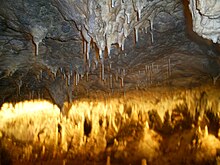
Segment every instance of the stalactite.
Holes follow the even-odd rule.
[[[31,92],[31,99],[34,99],[34,93],[35,93],[33,89]]]
[[[90,57],[89,56],[90,52],[90,48],[91,38],[88,33],[88,32],[83,25],[82,29],[82,33],[83,39],[84,39],[86,43],[82,44],[84,45],[84,52],[86,52],[86,58],[90,68]]]
[[[39,101],[41,99],[41,95],[39,90],[37,91],[38,99]]]
[[[124,77],[121,77],[121,86],[123,89],[124,85]]]
[[[22,80],[20,79],[19,78],[18,85],[18,95],[20,95],[20,91],[21,87],[23,84]]]
[[[109,59],[111,59],[111,54],[110,56],[111,50],[111,45],[107,45],[107,51]]]
[[[151,37],[151,41],[153,45],[154,42],[154,38],[153,33],[154,32],[150,31]]]
[[[70,86],[71,76],[70,74],[67,74],[67,82],[68,86]]]
[[[87,70],[86,75],[86,80],[88,83],[89,77],[89,72]]]
[[[90,42],[87,42],[87,54],[86,52],[87,56],[87,61],[90,69],[90,59],[89,55],[90,51]]]
[[[109,81],[110,85],[110,89],[114,88],[113,87],[113,79],[112,74],[109,75],[109,79],[110,83]]]
[[[125,39],[124,37],[123,39],[121,48],[123,52],[125,49],[124,45]]]
[[[37,57],[39,54],[39,42],[35,42],[35,51]]]
[[[127,23],[130,24],[130,13],[126,13],[127,17]]]
[[[114,8],[115,6],[115,0],[111,0],[111,7]]]
[[[39,55],[39,42],[40,44],[45,37],[47,33],[47,28],[43,27],[39,25],[35,25],[32,29],[31,27],[31,33],[33,37],[33,41],[35,45],[35,54],[38,55]]]
[[[142,19],[141,18],[141,9],[138,9],[138,20]]]
[[[75,76],[75,84],[77,87],[78,83],[78,73],[76,71]]]
[[[116,70],[115,78],[117,82],[118,80],[118,73],[119,75],[118,70]]]
[[[149,19],[150,25],[150,30],[151,38],[151,42],[154,43],[153,29],[153,18],[151,19]]]
[[[102,49],[99,49],[99,58],[102,59],[103,59],[103,56]]]
[[[87,44],[85,40],[83,40],[83,53],[86,54],[86,48]]]
[[[167,72],[169,78],[171,75],[171,61],[169,57],[168,61],[168,65],[167,68],[168,66],[167,70],[168,74]]]
[[[43,76],[43,72],[41,68],[40,73],[40,78],[42,81]]]
[[[135,38],[136,44],[138,41],[138,34],[139,28],[137,27],[135,27]]]
[[[69,68],[70,74],[70,76],[73,76],[73,68],[71,63]]]
[[[216,85],[216,82],[220,76],[220,72],[218,75],[213,77],[213,85]]]
[[[105,78],[105,72],[103,71],[105,71],[104,67],[105,69],[104,64],[104,58],[102,58],[101,61],[101,76],[103,81]]]

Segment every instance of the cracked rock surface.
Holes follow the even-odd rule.
[[[107,1],[91,1],[77,0],[73,1],[67,0],[62,1],[56,0],[45,1],[41,0],[33,1],[29,0],[23,1],[5,1],[0,4],[0,95],[1,104],[6,101],[11,101],[41,98],[52,100],[62,109],[64,101],[69,101],[95,93],[103,92],[107,94],[122,93],[134,89],[141,89],[156,86],[164,86],[168,85],[186,87],[197,86],[210,81],[216,84],[219,74],[219,46],[215,45],[207,45],[203,43],[191,41],[187,31],[186,23],[188,11],[183,9],[187,7],[187,5],[178,0],[172,1],[162,1],[158,0],[148,1],[144,0],[130,1],[121,1],[117,0]]]

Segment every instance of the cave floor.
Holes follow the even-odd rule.
[[[42,100],[27,101],[14,104],[9,103],[5,103],[0,111],[1,125],[0,127],[1,135],[0,141],[1,147],[0,151],[2,164],[86,164],[107,164],[107,157],[110,157],[110,161],[112,165],[123,164],[141,164],[145,161],[150,164],[218,164],[220,147],[219,132],[220,121],[219,120],[220,94],[218,80],[214,86],[211,80],[210,84],[192,88],[158,87],[154,87],[144,90],[131,90],[125,94],[118,93],[113,96],[97,98],[97,95],[75,100],[65,114],[61,114],[58,107],[49,102]]]

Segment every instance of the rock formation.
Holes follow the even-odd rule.
[[[189,8],[190,8],[192,14],[193,26],[193,30],[197,33],[204,38],[206,38],[213,41],[215,43],[220,43],[220,18],[219,20],[220,14],[220,2],[217,0],[209,0],[211,1],[203,0],[190,0]]]

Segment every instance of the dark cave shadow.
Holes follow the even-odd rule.
[[[8,150],[3,146],[1,140],[0,142],[0,165],[12,165],[13,163],[12,164],[12,159],[10,154]]]

